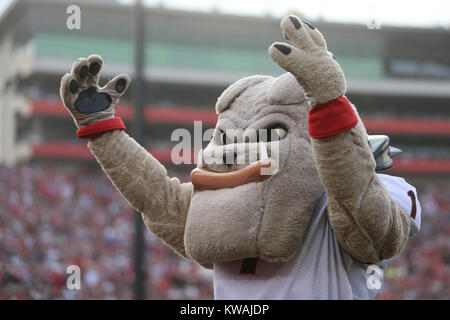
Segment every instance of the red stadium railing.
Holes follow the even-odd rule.
[[[171,123],[191,123],[194,121],[201,121],[206,124],[213,125],[217,122],[217,115],[211,111],[177,106],[173,106],[165,108],[156,106],[147,106],[144,112],[144,117],[148,122]],[[46,116],[67,116],[68,114],[62,103],[56,100],[35,100],[31,102],[31,112],[34,114]],[[116,108],[116,115],[121,117],[125,121],[134,119],[134,109],[131,105],[125,104],[119,104]]]
[[[76,160],[95,160],[94,156],[91,153],[86,144],[82,143],[64,142],[45,142],[41,143],[32,145],[32,153],[33,157],[44,158],[54,158]],[[147,148],[148,151],[152,153],[153,156],[163,163],[170,163],[171,159],[171,151],[167,149],[163,149]]]
[[[418,158],[404,159],[398,158],[394,160],[394,166],[386,172],[411,173],[436,174],[450,174],[450,159],[424,159]]]
[[[388,134],[404,134],[408,135],[412,134],[417,135],[450,136],[450,120],[430,119],[393,118],[384,117],[376,118],[364,117],[363,120],[365,126],[369,132]]]
[[[381,117],[377,118],[371,117],[364,117],[363,120],[367,129],[371,133],[397,134],[412,135],[450,136],[450,120],[434,119],[417,119],[398,117]],[[177,106],[168,107],[152,106],[148,106],[144,112],[144,116],[147,122],[169,123],[190,124],[194,121],[201,121],[205,124],[210,125],[215,125],[218,116],[211,110],[207,110]],[[60,101],[56,100],[35,100],[31,102],[31,113],[46,116],[67,116],[67,112]],[[116,109],[116,114],[125,120],[131,120],[134,116],[134,109],[131,105],[121,104]]]
[[[51,158],[77,160],[94,160],[94,158],[84,143],[50,142],[46,142],[44,143],[36,144],[32,146],[33,157],[42,158]],[[394,162],[394,166],[386,172],[409,173],[432,174],[438,173],[441,174],[450,174],[450,159],[436,159],[414,158],[396,158]],[[163,149],[147,148],[152,154],[156,158],[161,162],[165,164],[172,164],[171,157],[171,149]],[[193,154],[190,158],[193,159]]]
[[[416,135],[450,136],[450,120],[395,118],[391,117],[379,118],[367,117],[363,119],[369,133],[376,133]],[[209,125],[215,125],[217,116],[214,111],[175,106],[170,107],[148,106],[143,113],[147,122],[188,124],[200,120]],[[84,143],[46,142],[33,145],[32,149],[34,157],[57,158],[85,160],[95,160]],[[409,173],[421,173],[428,174],[439,173],[450,174],[450,159],[397,158],[390,172]],[[31,112],[38,115],[59,117],[69,115],[59,100],[33,100],[31,104]],[[132,120],[134,116],[134,109],[131,105],[121,104],[116,109],[116,114],[126,120]],[[171,164],[171,149],[150,149],[153,155],[160,161],[167,164]]]

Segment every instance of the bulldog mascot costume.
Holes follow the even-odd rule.
[[[277,78],[266,76],[253,76],[239,80],[226,89],[218,99],[216,106],[218,118],[213,138],[199,156],[198,167],[191,174],[192,183],[182,183],[176,178],[168,178],[166,169],[150,154],[126,133],[124,124],[114,113],[114,107],[131,82],[130,77],[122,74],[114,78],[104,87],[97,86],[103,61],[97,54],[74,62],[71,72],[62,78],[60,91],[65,107],[70,111],[78,128],[78,136],[89,140],[88,147],[114,185],[133,207],[140,211],[147,227],[178,254],[214,271],[214,290],[216,299],[373,299],[381,285],[373,285],[374,275],[380,278],[387,261],[401,251],[407,241],[420,227],[420,208],[415,189],[401,178],[376,173],[392,165],[392,158],[400,150],[390,147],[387,136],[368,136],[355,108],[346,97],[346,81],[342,70],[328,50],[322,34],[312,24],[289,15],[280,22],[284,35],[292,44],[274,43],[269,47],[269,54],[274,61],[288,72]],[[247,139],[246,132],[270,129],[265,138]],[[228,132],[240,132],[231,138]],[[253,162],[250,154],[257,154]]]

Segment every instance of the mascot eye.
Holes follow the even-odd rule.
[[[264,135],[261,135],[260,139],[258,139],[258,141],[265,142],[269,142],[283,139],[287,134],[287,130],[281,127],[277,126],[275,127],[269,127],[267,130],[267,137],[264,137]]]

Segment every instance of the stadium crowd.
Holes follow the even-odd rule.
[[[384,273],[385,280],[381,292],[376,298],[381,299],[450,299],[450,189],[449,185],[437,183],[427,184],[417,190],[419,199],[422,209],[422,223],[420,232],[409,240],[404,250],[390,262]]]
[[[0,167],[0,299],[133,299],[132,285],[134,276],[132,261],[133,227],[134,211],[99,170],[90,172],[72,167],[45,167],[36,164],[11,167]],[[405,250],[391,262],[384,274],[385,281],[378,299],[450,299],[450,189],[448,185],[444,186],[429,184],[418,190],[423,216],[421,233],[409,241]],[[212,299],[212,273],[176,255],[148,231],[146,237],[148,299]],[[81,290],[68,290],[66,283],[68,276],[66,268],[72,264],[81,267]]]
[[[134,222],[134,211],[115,189],[102,172],[88,173],[72,168],[44,168],[34,165],[0,168],[0,299],[133,299],[133,285],[134,273],[132,261],[132,253]],[[177,256],[149,232],[145,232],[146,238],[148,272],[147,281],[148,297],[152,299],[206,299],[212,297],[211,272],[205,271],[197,265]],[[69,290],[66,285],[69,274],[65,272],[70,265],[77,265],[81,271],[81,290]]]

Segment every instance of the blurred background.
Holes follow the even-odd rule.
[[[279,26],[281,16],[292,13],[309,20],[321,30],[348,78],[348,97],[357,106],[369,133],[389,135],[393,146],[404,150],[387,173],[401,176],[416,187],[422,207],[422,230],[393,261],[385,271],[385,282],[377,299],[450,299],[450,4],[446,1],[233,1],[208,0],[194,1],[146,1],[141,11],[145,19],[143,82],[142,142],[167,167],[169,174],[188,182],[192,165],[172,165],[170,154],[175,143],[170,138],[174,129],[183,128],[193,131],[193,121],[202,121],[204,130],[215,125],[214,103],[221,92],[232,82],[245,76],[256,74],[280,75],[284,72],[268,57],[267,48],[273,41],[283,41]],[[102,84],[120,72],[135,76],[135,18],[133,1],[0,0],[0,299],[131,299],[136,297],[134,263],[135,212],[121,197],[104,175],[83,141],[76,138],[74,123],[59,99],[59,82],[76,58],[96,53],[105,59]],[[177,256],[149,232],[144,231],[142,253],[145,276],[140,280],[145,288],[144,299],[209,299],[213,298],[212,273]],[[135,124],[134,82],[115,111],[132,131]],[[81,290],[69,290],[66,285],[68,265],[78,265],[82,272]],[[68,5],[78,5],[81,11],[80,29],[68,29]]]

